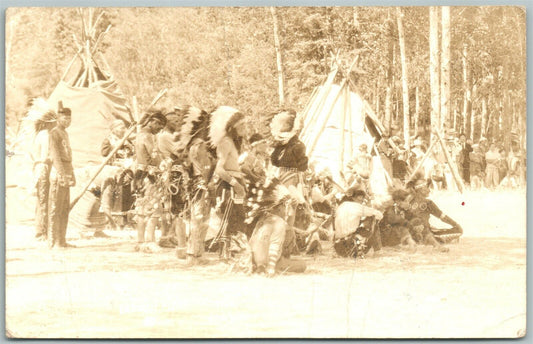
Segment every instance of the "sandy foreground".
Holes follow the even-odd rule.
[[[14,204],[6,204],[6,327],[9,336],[29,338],[161,338],[234,337],[407,338],[519,337],[526,334],[526,203],[525,190],[493,192],[482,191],[459,194],[438,193],[433,197],[443,210],[463,226],[465,234],[459,243],[449,245],[450,253],[440,253],[422,245],[414,254],[400,248],[386,248],[380,253],[356,261],[333,257],[332,249],[325,243],[324,254],[314,257],[299,257],[307,261],[308,269],[305,274],[283,274],[273,278],[229,272],[227,264],[219,263],[215,254],[208,255],[211,265],[186,269],[178,264],[172,249],[163,249],[158,254],[134,252],[135,233],[131,231],[106,231],[112,238],[92,238],[91,233],[69,228],[68,239],[79,248],[52,251],[33,240],[33,228],[29,221],[10,222],[9,212],[17,209]]]

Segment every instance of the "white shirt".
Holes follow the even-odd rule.
[[[35,163],[43,163],[49,160],[49,131],[45,129],[40,131],[39,131],[35,137],[32,157]]]
[[[374,208],[368,207],[356,202],[351,202],[345,201],[337,209],[335,216],[335,239],[341,239],[355,232],[359,226],[360,222],[363,217],[374,216],[379,220],[383,218],[382,213]]]

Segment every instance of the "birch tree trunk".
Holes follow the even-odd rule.
[[[392,119],[392,99],[393,75],[394,53],[394,39],[393,41],[394,25],[391,19],[387,19],[386,23],[387,27],[388,54],[387,65],[386,79],[385,112],[385,127],[390,135],[392,135],[391,129]]]
[[[486,136],[486,132],[487,112],[487,101],[485,97],[482,100],[481,122],[480,138]]]
[[[385,127],[389,134],[393,134],[391,132],[391,126],[392,114],[391,103],[392,93],[391,86],[392,85],[388,84],[386,89],[385,102]]]
[[[474,140],[475,131],[475,127],[477,118],[478,109],[473,107],[472,100],[470,103],[470,130],[469,134],[466,135],[466,137],[471,139]],[[477,88],[475,85],[472,89],[471,99],[477,99]]]
[[[403,14],[400,7],[396,7],[396,11],[397,19],[399,42],[400,50],[400,58],[402,70],[402,91],[403,113],[403,127],[404,139],[406,146],[410,146],[410,122],[409,103],[408,80],[408,69],[406,59],[405,42],[403,26]]]
[[[441,69],[441,103],[440,118],[441,116],[440,127],[443,128],[447,122],[448,127],[451,121],[450,114],[450,37],[450,7],[445,6],[441,8],[442,13],[441,16],[442,20],[441,27]]]
[[[275,7],[270,7],[271,12],[273,20],[274,41],[275,45],[277,65],[278,77],[279,102],[279,107],[283,107],[285,102],[284,93],[284,81],[282,61],[282,55],[280,42],[278,28],[278,21],[277,12]]]
[[[471,113],[472,107],[471,98],[470,75],[468,72],[467,57],[467,47],[466,43],[463,47],[463,60],[462,58],[463,66],[463,84],[464,88],[463,105],[463,131],[466,137],[470,137]]]
[[[431,95],[431,129],[439,131],[440,129],[440,80],[439,75],[440,71],[439,64],[439,27],[438,25],[440,21],[439,14],[439,8],[433,6],[429,8],[430,14],[430,73]]]

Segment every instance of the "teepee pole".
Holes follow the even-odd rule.
[[[82,26],[82,40],[86,40],[88,35],[86,23],[81,8],[78,8],[78,12],[81,18]]]
[[[93,55],[97,52],[98,48],[98,47],[100,43],[103,38],[104,35],[107,34],[107,33],[111,27],[111,25],[109,25],[104,32],[100,33],[96,39],[95,43],[93,45],[91,50],[91,54]]]
[[[79,87],[83,85],[83,83],[87,76],[87,71],[86,67],[85,67],[82,73],[78,79],[76,80],[74,85],[75,87]]]
[[[79,55],[81,51],[79,49],[78,51],[74,56],[70,62],[67,66],[67,67],[60,80],[63,81],[72,67],[72,66],[76,59]]]
[[[335,106],[335,105],[339,98],[341,94],[343,89],[348,81],[346,77],[346,75],[341,83],[339,90],[334,99],[328,113],[327,117],[323,123],[322,124],[318,134],[314,139],[310,149],[308,151],[308,155],[311,155],[314,150],[315,147],[319,137],[322,133],[327,124]],[[353,61],[348,71],[347,75],[349,75],[358,59],[358,55]]]
[[[105,159],[100,165],[96,172],[86,184],[86,185],[82,190],[78,196],[71,202],[69,208],[69,213],[77,203],[88,189],[92,183],[108,163],[115,154],[122,146],[129,137],[135,130],[135,126],[131,126],[128,130],[123,137],[108,156]]]
[[[464,191],[464,185],[460,176],[456,169],[455,165],[452,161],[448,151],[445,143],[437,129],[436,133],[435,134],[438,140],[441,145],[441,147],[444,152],[445,157],[448,164],[452,173],[453,178],[461,193]]]
[[[319,102],[314,110],[311,114],[310,118],[306,125],[302,131],[300,137],[305,137],[305,136],[313,125],[315,124],[316,120],[320,113],[324,104],[328,97],[327,96],[331,90],[331,86],[333,83],[339,69],[335,69],[328,77],[325,84],[321,87],[321,91],[318,91],[317,96],[321,96]]]
[[[303,110],[302,114],[307,114],[309,111],[311,106],[314,102],[318,92],[318,87],[315,87],[313,90],[309,99],[310,99]],[[305,129],[306,125],[306,123],[304,120],[304,128],[302,129]],[[310,122],[308,121],[306,122],[308,123]]]
[[[339,161],[340,163],[340,169],[342,170],[344,166],[344,162],[345,142],[345,130],[347,107],[348,103],[348,99],[349,95],[346,87],[344,90],[345,95],[344,96],[344,107],[342,115],[342,119],[340,128],[341,132],[340,143],[341,144],[340,157]]]
[[[92,27],[93,32],[95,33],[99,22],[105,12],[106,11],[101,11],[103,12],[100,12],[93,24]]]
[[[348,113],[349,141],[349,157],[351,158],[354,153],[354,141],[353,132],[352,113],[351,94],[351,93],[348,89],[348,108],[347,115]]]
[[[111,71],[111,69],[104,56],[101,52],[98,52],[99,55],[106,69],[106,71]],[[102,71],[103,75],[104,74],[109,72],[106,72]],[[111,75],[107,75],[107,78],[111,77],[109,76]]]
[[[435,138],[434,140],[433,138],[430,145],[422,158],[419,162],[415,169],[414,169],[409,177],[406,181],[406,183],[407,183],[412,180],[415,175],[420,169],[427,158],[431,153],[436,142]]]
[[[312,143],[308,151],[307,155],[312,155],[312,154],[320,136],[321,136],[327,124],[335,106],[340,96],[345,85],[345,82],[343,82],[340,87],[330,107],[326,117],[321,125],[319,130],[317,134],[314,138]]]

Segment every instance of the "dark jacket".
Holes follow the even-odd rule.
[[[308,159],[306,155],[306,148],[304,144],[294,135],[287,143],[276,146],[274,150],[271,155],[271,161],[273,165],[277,167],[294,168],[302,172],[307,170],[308,164]]]

